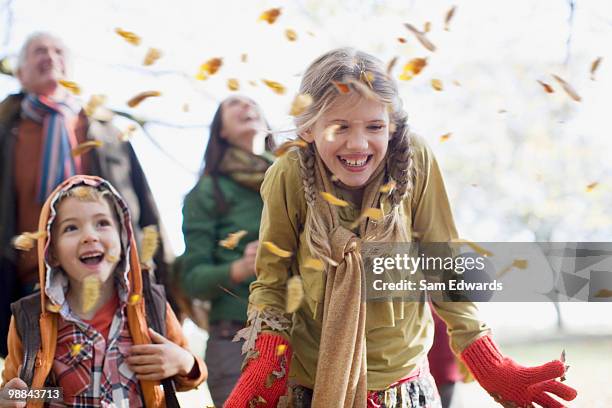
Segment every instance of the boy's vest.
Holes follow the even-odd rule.
[[[12,313],[15,319],[16,328],[23,345],[24,355],[19,377],[30,387],[33,379],[36,356],[41,343],[39,320],[41,311],[40,293],[36,292],[11,304]],[[150,327],[162,336],[166,336],[166,299],[164,287],[159,284],[151,284],[148,271],[143,270],[143,292],[144,296],[147,322]],[[162,381],[167,408],[179,408],[174,381],[169,377]]]

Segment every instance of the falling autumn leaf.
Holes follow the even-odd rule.
[[[396,56],[392,58],[387,65],[386,71],[388,75],[392,75],[392,71],[398,59],[398,57]]]
[[[137,126],[133,124],[129,124],[124,131],[119,134],[119,140],[123,142],[127,142],[132,137],[134,132],[137,130]]]
[[[452,19],[454,15],[456,10],[456,6],[453,5],[447,12],[445,16],[445,25],[444,29],[445,31],[449,31],[449,24]]]
[[[432,79],[431,81],[431,85],[434,90],[438,91],[442,91],[443,89],[443,84],[441,80],[439,79]]]
[[[141,39],[139,36],[132,32],[124,30],[120,28],[116,28],[114,31],[129,43],[136,46],[140,45],[141,41]]]
[[[262,244],[264,248],[266,248],[269,252],[273,253],[273,254],[283,258],[287,258],[291,256],[293,254],[289,251],[286,251],[280,248],[276,245],[273,243],[269,241],[264,241]]]
[[[228,87],[231,91],[235,91],[239,90],[239,83],[238,79],[233,78],[229,78],[231,79],[228,79],[227,84]]]
[[[394,189],[396,185],[396,183],[394,180],[390,180],[390,181],[382,186],[381,187],[379,190],[380,192],[384,194],[388,193]]]
[[[603,58],[604,57],[599,57],[592,62],[590,72],[591,76],[591,80],[595,80],[595,74]]]
[[[102,146],[104,142],[97,140],[92,140],[80,144],[74,148],[71,152],[73,157],[77,157],[93,149],[94,148],[98,148]]]
[[[381,209],[375,208],[369,208],[365,210],[364,210],[354,222],[350,224],[349,228],[352,229],[356,228],[362,220],[366,218],[370,218],[374,220],[381,220],[384,216],[384,215]]]
[[[591,192],[597,187],[599,183],[598,182],[594,182],[589,184],[586,186],[586,192]]]
[[[127,101],[127,105],[133,108],[137,106],[143,101],[148,98],[153,97],[157,97],[161,96],[161,92],[157,91],[145,91],[136,95],[129,100]]]
[[[134,305],[138,303],[140,300],[142,295],[135,293],[129,296],[128,302],[130,305]]]
[[[149,48],[144,58],[143,63],[144,66],[150,66],[154,64],[157,60],[161,58],[162,54],[161,50],[160,50],[156,48]]]
[[[259,20],[260,21],[265,21],[269,23],[267,24],[273,24],[281,14],[281,8],[273,8],[265,11],[260,15]]]
[[[429,51],[433,52],[437,51],[435,46],[432,42],[428,40],[424,33],[420,31],[409,23],[405,23],[404,26],[415,35],[417,39],[423,46],[429,50]]]
[[[581,98],[570,84],[560,77],[554,74],[552,74],[553,78],[559,82],[563,88],[566,93],[574,100],[580,103],[581,99]]]
[[[82,348],[82,345],[77,343],[70,345],[70,355],[73,357],[77,356],[80,352]]]
[[[239,243],[241,239],[247,235],[247,231],[245,230],[241,230],[236,232],[230,233],[228,235],[225,239],[219,241],[219,245],[227,249],[232,250],[236,248]]]
[[[424,25],[423,32],[426,33],[430,32],[431,28],[431,22],[428,21],[424,23]]]
[[[196,79],[201,80],[206,80],[209,76],[213,75],[218,72],[223,63],[222,58],[212,58],[200,65],[199,71],[196,75]]]
[[[542,86],[545,91],[545,92],[550,93],[554,93],[554,90],[551,85],[548,84],[542,81],[538,80],[536,81]]]
[[[246,63],[248,60],[248,54],[246,53],[242,53],[240,58],[242,63]]]
[[[418,75],[427,64],[427,58],[414,58],[404,65],[403,71],[399,78],[401,80],[411,80],[414,76]]]
[[[31,250],[34,246],[35,242],[39,239],[46,238],[46,231],[38,231],[36,232],[25,232],[13,238],[12,243],[14,248],[21,251],[27,251]]]
[[[95,306],[99,299],[100,295],[101,283],[99,278],[95,275],[89,275],[83,279],[82,286],[82,299],[81,301],[83,312],[87,313]]]
[[[81,94],[81,90],[79,86],[76,82],[71,81],[62,79],[59,80],[60,85],[61,85],[75,95],[79,95]]]
[[[377,101],[380,100],[377,94],[372,90],[371,86],[368,86],[361,81],[358,81],[354,79],[348,79],[348,83],[354,87],[360,95],[366,99]]]
[[[350,93],[350,87],[345,83],[336,81],[332,81],[333,84],[338,91],[342,94],[346,94]]]
[[[158,229],[156,225],[149,225],[144,227],[142,231],[143,235],[141,247],[140,262],[146,265],[151,263],[154,255],[159,245],[159,234]]]
[[[184,103],[182,106],[181,110],[184,112],[189,112],[190,108],[189,104],[188,103]]]
[[[445,134],[441,136],[440,137],[440,142],[444,142],[448,140],[449,140],[450,136],[451,138],[452,132],[450,132]]]
[[[286,29],[285,31],[285,35],[288,40],[293,42],[297,40],[297,33],[292,29]]]
[[[49,301],[47,301],[45,309],[48,311],[54,313],[59,313],[59,312],[61,309],[61,305],[56,304]]]
[[[102,106],[106,101],[106,96],[101,94],[95,94],[90,96],[90,98],[84,108],[85,113],[89,116],[92,116],[98,107]]]
[[[324,269],[324,262],[318,259],[312,258],[307,258],[303,264],[304,269],[305,268],[321,271]]]
[[[283,344],[279,344],[276,349],[276,355],[279,356],[283,355],[287,349],[287,345]]]
[[[594,297],[599,298],[608,298],[612,297],[612,290],[608,289],[601,289],[595,293]]]
[[[402,37],[398,37],[397,39],[399,43],[404,44],[408,41],[406,39]]]
[[[304,294],[304,290],[302,281],[300,277],[296,275],[288,279],[287,284],[287,289],[286,312],[289,313],[294,313],[298,309],[301,304],[303,300]]]
[[[307,94],[297,94],[292,103],[289,115],[294,116],[299,116],[313,103],[313,99],[311,95]]]
[[[284,94],[285,92],[285,87],[281,84],[277,82],[269,80],[263,79],[262,78],[262,82],[276,93],[280,95]]]
[[[335,140],[335,135],[336,131],[340,128],[340,125],[336,124],[332,124],[332,125],[326,127],[323,132],[324,140],[328,142],[334,142]]]
[[[331,194],[327,192],[320,192],[321,197],[327,202],[332,205],[341,207],[345,207],[349,205],[347,201],[340,199]]]
[[[303,148],[307,146],[307,142],[306,142],[302,140],[299,139],[295,140],[291,140],[287,141],[282,144],[274,151],[274,156],[279,157],[287,153],[290,149],[294,147]]]

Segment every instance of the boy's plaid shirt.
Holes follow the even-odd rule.
[[[126,360],[133,342],[128,329],[125,304],[121,302],[113,318],[108,337],[108,343],[100,333],[70,312],[67,302],[62,308],[58,325],[58,333],[57,346],[51,378],[52,385],[62,387],[64,403],[49,403],[44,405],[51,407],[99,407],[138,408],[144,406],[138,379],[128,366]]]

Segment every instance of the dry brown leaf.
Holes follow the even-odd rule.
[[[141,41],[141,39],[139,36],[132,32],[124,30],[120,28],[116,28],[115,31],[120,36],[129,43],[136,46],[140,45]]]
[[[603,58],[604,57],[599,57],[592,62],[590,72],[591,76],[591,80],[595,80],[595,74]]]
[[[62,79],[60,79],[58,83],[75,95],[79,95],[81,94],[81,90],[79,86],[76,82]]]
[[[27,251],[31,250],[34,246],[35,242],[39,239],[45,238],[47,234],[46,231],[39,231],[35,232],[25,232],[13,238],[12,242],[14,247],[18,250]]]
[[[390,180],[390,181],[382,186],[381,187],[379,190],[380,192],[384,194],[388,193],[394,189],[396,185],[396,183],[394,180]]]
[[[398,59],[398,57],[396,56],[392,58],[387,65],[386,71],[388,75],[392,75],[392,71]]]
[[[149,66],[153,65],[156,61],[162,57],[162,51],[156,48],[149,48],[144,58],[143,63],[144,66]]]
[[[153,259],[154,254],[157,250],[159,243],[159,234],[158,229],[156,225],[149,225],[144,227],[142,231],[143,235],[141,247],[141,251],[140,260],[142,264],[148,265]]]
[[[260,21],[265,21],[269,23],[269,24],[273,24],[281,14],[281,8],[273,8],[265,11],[260,15],[259,20]]]
[[[594,297],[599,298],[608,298],[612,297],[612,290],[608,289],[601,289],[595,293]]]
[[[448,140],[449,140],[452,135],[452,132],[450,132],[445,134],[441,136],[440,137],[440,142],[444,142]]]
[[[456,6],[453,5],[447,12],[445,16],[445,25],[444,29],[445,31],[449,31],[449,24],[452,19],[454,15],[456,10]]]
[[[427,58],[414,58],[404,65],[403,71],[399,78],[401,80],[411,80],[414,76],[418,75],[427,64]]]
[[[428,21],[424,23],[424,25],[423,32],[426,33],[430,32],[431,28],[431,22]]]
[[[145,91],[136,95],[129,100],[127,101],[127,105],[133,108],[137,106],[143,101],[148,98],[153,97],[157,97],[161,96],[161,92],[157,91]]]
[[[299,116],[313,103],[313,99],[311,95],[307,94],[297,94],[292,103],[289,115],[294,116]]]
[[[340,199],[331,194],[327,192],[320,192],[321,197],[327,202],[332,205],[341,207],[345,207],[349,205],[347,201]]]
[[[238,79],[234,78],[230,78],[227,80],[227,84],[228,88],[232,91],[235,91],[239,90],[239,83]]]
[[[274,156],[279,157],[285,154],[293,147],[303,148],[307,146],[308,144],[307,142],[297,139],[299,140],[290,140],[286,142],[285,142],[274,151]]]
[[[545,91],[545,92],[550,93],[554,93],[554,90],[551,85],[548,84],[542,81],[538,80],[536,81],[542,86]]]
[[[266,248],[269,252],[273,253],[273,254],[283,258],[287,258],[292,256],[292,252],[284,250],[280,248],[276,245],[273,243],[269,241],[264,241],[262,244],[264,248]]]
[[[554,74],[552,74],[553,78],[559,82],[563,88],[566,93],[574,100],[580,103],[581,99],[581,98],[570,84],[560,77]]]
[[[285,92],[285,87],[281,84],[277,82],[269,80],[263,79],[262,78],[262,82],[276,93],[280,95],[284,94]]]
[[[74,148],[71,152],[73,157],[77,157],[91,150],[91,149],[98,148],[102,146],[103,146],[103,142],[98,140],[92,140],[80,144]]]
[[[242,238],[246,236],[249,233],[245,230],[241,230],[236,232],[230,233],[228,235],[225,239],[219,241],[219,245],[227,249],[232,250],[236,248]]]
[[[589,184],[586,186],[586,192],[591,192],[597,187],[599,183],[598,182],[594,182]]]
[[[297,40],[297,33],[292,29],[286,29],[285,31],[285,35],[288,40],[293,42]]]
[[[436,48],[434,44],[428,39],[424,33],[420,31],[409,23],[405,23],[404,26],[415,35],[418,41],[426,48],[431,52],[435,52]]]
[[[332,81],[333,84],[338,91],[342,94],[346,94],[350,93],[350,88],[348,85],[348,84],[336,81]]]
[[[242,53],[240,58],[242,63],[246,63],[248,60],[248,54],[246,53]]]
[[[397,39],[399,43],[404,44],[408,41],[406,39],[402,37],[398,37]]]
[[[96,275],[89,275],[83,279],[82,286],[83,284],[82,298],[81,303],[83,312],[87,313],[87,312],[91,311],[98,301],[100,296],[101,283],[99,279]]]
[[[441,80],[439,79],[435,79],[435,78],[431,80],[431,85],[434,90],[438,91],[442,91],[443,89],[443,84]]]
[[[307,258],[304,263],[302,267],[315,270],[320,271],[324,270],[325,264],[324,266],[324,262],[318,259],[312,258]]]
[[[302,281],[300,277],[296,275],[288,279],[287,284],[287,289],[286,312],[289,313],[294,313],[300,306],[303,300],[304,294],[304,290]]]

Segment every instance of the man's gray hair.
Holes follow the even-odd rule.
[[[43,31],[38,31],[40,32],[35,32],[29,35],[19,51],[17,65],[17,69],[21,68],[25,63],[29,47],[33,41],[45,37],[50,38],[56,41],[62,48],[64,51],[65,59],[67,62],[69,58],[69,51],[66,46],[64,42],[56,35],[52,33]]]

